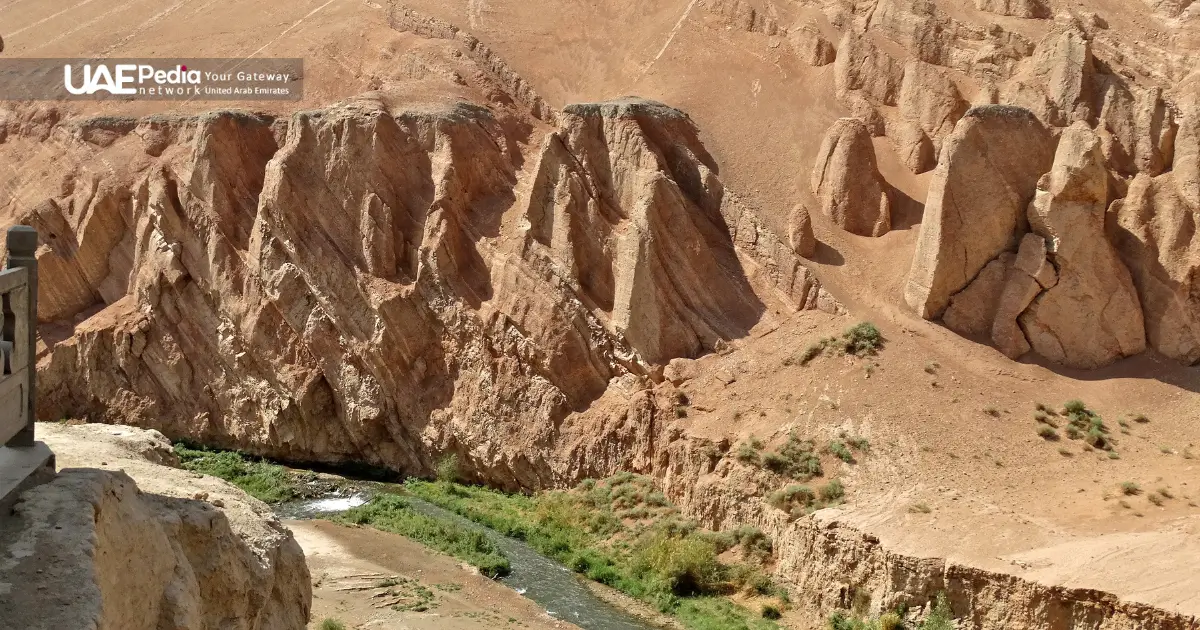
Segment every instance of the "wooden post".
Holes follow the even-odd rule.
[[[26,397],[26,426],[6,443],[9,447],[30,447],[34,445],[35,415],[36,368],[34,359],[36,348],[38,279],[37,268],[36,251],[38,247],[38,234],[34,228],[27,226],[13,226],[7,231],[7,268],[25,267],[28,271],[26,313],[15,313],[16,316],[26,318],[23,338],[13,340],[13,352],[26,357],[28,368],[28,389]]]

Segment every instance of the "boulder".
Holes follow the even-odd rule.
[[[1057,284],[1057,272],[1047,258],[1047,249],[1045,239],[1037,234],[1029,233],[1022,238],[1019,249],[1013,264],[1009,269],[1003,290],[1000,295],[991,329],[991,337],[998,350],[1015,360],[1032,349],[1018,322],[1019,317],[1042,291]]]
[[[266,505],[224,481],[171,467],[177,461],[168,440],[159,432],[112,425],[39,425],[36,432],[54,451],[62,470],[52,481],[27,491],[0,524],[0,583],[6,588],[0,604],[3,627],[39,630],[94,628],[101,630],[295,630],[308,624],[313,590],[303,550]]]
[[[852,91],[861,91],[874,101],[886,105],[896,105],[904,72],[904,61],[895,58],[873,42],[870,35],[847,31],[838,46],[834,70],[835,89],[839,95]]]
[[[905,302],[927,320],[940,317],[954,294],[962,290],[986,265],[1003,251],[1011,249],[1026,230],[1025,210],[1036,189],[1038,178],[1049,169],[1053,161],[1055,141],[1050,132],[1027,110],[1009,106],[988,105],[971,108],[959,122],[943,148],[940,161],[932,178],[915,254],[905,287]]]
[[[837,52],[832,42],[828,40],[816,25],[809,23],[803,23],[788,30],[787,37],[793,51],[800,60],[811,66],[823,66],[835,62]]]
[[[1004,252],[985,266],[966,288],[951,297],[950,303],[943,316],[943,321],[948,328],[962,335],[970,337],[985,337],[991,332],[996,315],[999,298],[1005,287],[1005,282],[1014,258],[1012,252]]]
[[[812,258],[816,250],[816,241],[809,212],[803,204],[795,205],[789,215],[789,224],[788,229],[789,243],[795,254],[805,258]]]
[[[1125,198],[1114,202],[1108,214],[1117,221],[1115,243],[1122,260],[1131,272],[1143,310],[1148,344],[1161,354],[1186,364],[1195,364],[1200,358],[1200,242],[1196,234],[1196,214],[1200,207],[1191,205],[1184,200],[1176,185],[1179,172],[1152,178],[1144,174],[1135,177]]]
[[[853,118],[842,118],[835,122],[828,131],[819,150],[811,181],[813,194],[817,197],[822,212],[840,227],[852,233],[865,236],[879,236],[891,230],[890,206],[885,184],[878,172],[871,135],[863,121]]]
[[[1100,107],[1099,121],[1103,153],[1110,168],[1127,177],[1141,172],[1153,176],[1161,174],[1171,162],[1178,126],[1175,120],[1175,110],[1162,99],[1162,90],[1157,87],[1142,88],[1132,84],[1120,75],[1102,75],[1097,78]]]
[[[1030,109],[1046,124],[1062,127],[1078,120],[1091,120],[1093,113],[1091,99],[1095,70],[1090,41],[1086,33],[1077,25],[1072,24],[1067,27],[1054,29],[1040,41],[1032,58],[1027,61],[1023,70],[1006,88],[1004,101]]]
[[[1106,365],[1122,357],[1138,354],[1146,348],[1146,340],[1141,305],[1130,273],[1104,234],[1108,176],[1098,137],[1084,122],[1078,122],[1065,131],[1059,143],[1052,170],[1039,182],[1036,197],[1029,207],[1029,221],[1032,230],[1046,239],[1048,252],[1058,270],[1058,282],[1036,298],[1019,319],[1033,350],[1050,360],[1071,367],[1090,369]]]
[[[975,0],[976,9],[994,14],[1032,19],[1045,19],[1051,17],[1052,13],[1045,0]]]
[[[934,166],[944,138],[952,132],[956,123],[968,109],[969,105],[952,80],[938,67],[913,58],[905,67],[898,103],[899,111],[908,128],[902,134],[902,139],[896,142],[903,162],[915,173],[925,172]]]

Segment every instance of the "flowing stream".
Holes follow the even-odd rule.
[[[508,537],[416,497],[405,495],[415,511],[448,521],[485,533],[510,561],[511,573],[500,581],[543,607],[553,617],[570,622],[586,630],[653,630],[655,627],[600,599],[568,568],[540,554],[525,543]],[[277,511],[281,518],[306,519],[332,515],[365,503],[367,497],[361,494],[333,495],[311,500],[300,501],[278,506]]]

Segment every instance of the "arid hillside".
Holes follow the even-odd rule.
[[[703,0],[553,3],[505,0],[259,3],[46,2],[11,1],[0,5],[4,57],[137,56],[305,57],[307,94],[302,102],[3,103],[0,107],[0,220],[40,230],[39,415],[135,424],[181,438],[300,463],[364,463],[420,476],[454,453],[470,480],[512,490],[563,487],[625,469],[650,475],[691,516],[712,528],[757,524],[777,541],[774,577],[792,586],[796,627],[814,627],[833,608],[924,606],[945,590],[964,628],[1200,628],[1200,423],[1200,244],[1194,230],[1200,203],[1200,5],[1184,0]],[[818,477],[844,482],[845,502],[822,509],[782,492]]]

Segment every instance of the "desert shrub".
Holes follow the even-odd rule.
[[[993,406],[988,406],[983,409],[983,412],[988,415],[994,417],[1000,417],[1001,411],[997,407]]]
[[[829,452],[833,454],[844,462],[849,463],[854,463],[855,461],[853,456],[846,444],[839,440],[832,440],[828,445]]]
[[[763,459],[763,464],[768,470],[800,480],[806,480],[822,474],[822,470],[819,458],[815,452],[815,446],[811,440],[803,440],[793,433],[790,433],[786,442],[775,452],[767,454]]]
[[[1083,439],[1087,445],[1097,449],[1112,450],[1112,439],[1108,436],[1109,430],[1100,416],[1090,409],[1080,400],[1070,400],[1064,406],[1064,412],[1069,422],[1066,429],[1067,436],[1072,440]]]
[[[778,606],[771,604],[763,604],[761,612],[762,617],[766,619],[777,620],[782,617],[782,612]]]
[[[944,592],[938,594],[933,610],[921,625],[920,630],[955,630],[952,611]]]
[[[321,630],[346,630],[346,626],[341,621],[330,618],[325,618],[320,623],[318,627]]]
[[[455,483],[459,481],[459,464],[457,454],[447,454],[437,461],[435,472],[435,477],[439,482],[448,483]]]
[[[711,543],[697,536],[673,537],[663,533],[657,533],[638,543],[631,558],[631,568],[635,575],[653,577],[676,596],[688,596],[711,591],[720,579],[721,572],[715,549]]]
[[[1064,409],[1067,414],[1076,414],[1085,412],[1087,409],[1086,405],[1083,401],[1076,399],[1068,401],[1064,404]]]
[[[867,356],[874,355],[883,345],[882,335],[876,326],[868,322],[862,322],[845,331],[842,337],[843,348],[846,353],[858,356]]]
[[[760,456],[759,451],[753,448],[749,443],[744,442],[739,445],[735,456],[737,460],[745,464],[755,464],[759,463]]]
[[[846,443],[852,448],[861,452],[866,453],[870,451],[870,443],[868,439],[861,437],[846,437]]]
[[[882,615],[879,619],[878,626],[879,630],[901,630],[904,626],[902,616],[895,612],[889,612]]]
[[[1054,441],[1059,439],[1059,436],[1056,430],[1052,427],[1044,425],[1038,428],[1037,432],[1039,436],[1049,441]]]
[[[831,502],[841,500],[845,493],[843,485],[838,479],[833,479],[819,489],[819,493],[822,500],[826,502]]]
[[[1151,493],[1146,498],[1153,504],[1160,507],[1164,504],[1164,499],[1160,495]]]
[[[1142,424],[1149,423],[1150,421],[1148,417],[1142,414],[1136,414],[1131,418],[1134,422]]]
[[[816,502],[816,495],[808,486],[793,485],[771,493],[767,498],[767,502],[774,507],[785,511],[789,511],[796,506],[810,507]]]
[[[1142,491],[1140,487],[1137,483],[1130,481],[1124,481],[1120,486],[1122,493],[1131,496],[1140,494]]]

